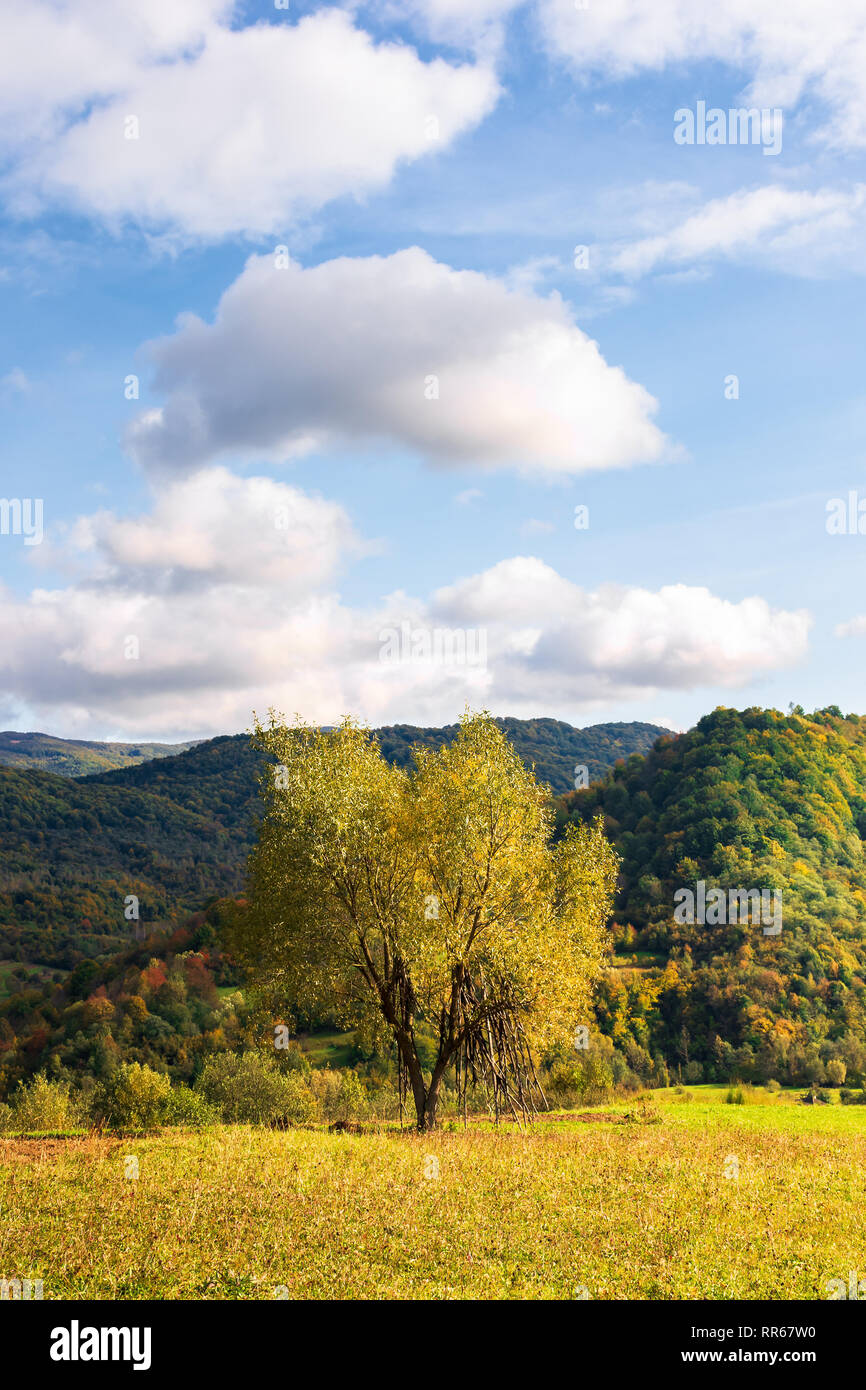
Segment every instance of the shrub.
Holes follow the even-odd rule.
[[[831,1103],[831,1094],[825,1089],[818,1089],[814,1087],[809,1090],[800,1098],[802,1103],[814,1104],[817,1103],[827,1104]]]
[[[737,1104],[741,1105],[745,1103],[745,1098],[741,1088],[730,1088],[727,1093],[725,1099],[725,1104]]]
[[[623,1118],[626,1123],[633,1123],[645,1125],[654,1125],[663,1123],[662,1116],[656,1109],[654,1103],[654,1098],[651,1093],[644,1093],[637,1097],[638,1103],[637,1108],[625,1112]]]
[[[61,1130],[80,1127],[83,1122],[81,1110],[76,1098],[71,1094],[68,1083],[49,1080],[43,1072],[35,1076],[30,1083],[20,1082],[12,1099],[10,1110],[10,1128],[25,1130],[44,1131]]]
[[[781,1086],[778,1080],[772,1078],[766,1082],[766,1091],[773,1093],[777,1093],[781,1091]]]
[[[279,1072],[271,1058],[255,1052],[225,1053],[210,1057],[196,1083],[196,1090],[226,1121],[270,1125],[301,1123],[314,1117],[316,1108],[314,1098],[300,1071]]]
[[[282,1077],[285,1111],[284,1120],[290,1124],[300,1124],[312,1122],[318,1115],[318,1107],[308,1079],[300,1072],[295,1069]]]
[[[325,1068],[311,1072],[308,1086],[314,1097],[320,1117],[328,1122],[349,1120],[365,1115],[368,1107],[368,1099],[365,1087],[355,1072],[350,1070],[341,1071]]]
[[[93,1104],[94,1115],[101,1122],[106,1122],[114,1128],[147,1129],[160,1123],[170,1091],[169,1078],[154,1071],[149,1067],[136,1062],[121,1064],[95,1088]]]
[[[827,1082],[833,1087],[840,1087],[844,1084],[846,1077],[846,1064],[839,1059],[833,1058],[826,1063]]]
[[[166,1097],[161,1116],[162,1123],[186,1127],[200,1127],[218,1122],[220,1118],[218,1110],[206,1100],[202,1094],[184,1086],[180,1086],[171,1089]]]
[[[601,1105],[611,1101],[614,1093],[612,1069],[605,1058],[590,1053],[574,1062],[562,1061],[554,1062],[543,1082],[543,1086],[559,1104],[565,1107],[576,1104]],[[622,1084],[629,1089],[639,1088],[641,1082],[630,1072],[626,1072]]]

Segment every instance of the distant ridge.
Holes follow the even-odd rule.
[[[46,771],[69,777],[78,777],[102,771],[136,765],[149,759],[174,755],[192,748],[195,741],[175,744],[108,742],[66,739],[39,732],[1,731],[0,736],[0,766]]]
[[[552,718],[525,720],[505,716],[496,720],[528,763],[535,763],[537,778],[549,784],[554,792],[561,795],[575,786],[575,766],[586,766],[590,781],[602,777],[618,758],[648,751],[660,735],[672,732],[658,725],[638,722],[601,723],[581,729]],[[204,744],[221,745],[231,741],[246,742],[246,735],[223,735],[213,739],[198,739],[176,744],[74,740],[43,733],[0,731],[0,765],[23,770],[38,770],[78,778],[134,767],[159,758],[171,758]],[[376,729],[385,757],[401,766],[410,765],[412,744],[418,743],[426,747],[437,747],[453,738],[459,726],[427,727],[399,724]]]

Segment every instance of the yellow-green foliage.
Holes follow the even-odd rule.
[[[725,1106],[721,1090],[708,1105],[698,1089],[692,1104],[666,1104],[663,1095],[644,1107],[662,1116],[658,1124],[622,1123],[623,1106],[589,1122],[559,1117],[524,1133],[488,1125],[427,1135],[393,1132],[352,1135],[230,1127],[115,1142],[107,1137],[50,1144],[0,1139],[0,1268],[45,1281],[45,1298],[572,1298],[581,1287],[594,1299],[827,1298],[827,1281],[864,1268],[862,1213],[866,1199],[866,1117],[856,1108],[799,1106],[783,1100],[769,1106]],[[138,1157],[138,1180],[124,1177],[128,1155]]]
[[[93,1105],[95,1116],[115,1128],[143,1129],[159,1124],[163,1118],[170,1091],[169,1077],[157,1073],[147,1065],[122,1063],[98,1086]]]
[[[268,727],[256,726],[256,742],[277,760],[262,779],[266,815],[251,866],[251,913],[239,922],[234,945],[277,999],[308,1012],[328,1007],[347,1023],[363,1025],[374,1012],[391,1028],[409,1073],[419,1124],[433,1121],[445,1067],[457,1057],[468,1035],[490,1044],[491,1023],[515,1022],[529,1041],[543,1049],[565,1039],[589,1009],[590,986],[599,973],[618,862],[599,826],[570,826],[553,848],[547,789],[540,787],[491,717],[467,713],[454,742],[435,751],[418,750],[412,773],[387,765],[374,738],[348,720],[331,733],[300,725],[289,730],[273,713]],[[425,1076],[414,1029],[426,1020],[440,1040],[429,1080]]]
[[[21,1082],[15,1092],[5,1117],[8,1128],[23,1131],[58,1131],[77,1127],[83,1123],[82,1107],[77,1097],[71,1093],[69,1085],[63,1082],[49,1080],[44,1074],[39,1073],[29,1083]]]

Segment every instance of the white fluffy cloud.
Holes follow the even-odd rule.
[[[575,0],[452,0],[409,0],[408,11],[423,21],[428,34],[440,41],[472,46],[498,35],[501,22],[509,12],[521,8],[534,13],[551,54],[583,76],[614,80],[691,63],[716,61],[742,73],[745,83],[743,97],[751,106],[781,106],[787,113],[808,102],[820,104],[814,134],[832,148],[860,147],[866,144],[866,5],[863,0],[787,0],[786,4],[756,4],[754,0],[726,0],[716,4],[689,0],[603,0],[580,4]]]
[[[719,259],[750,261],[805,276],[818,275],[844,264],[845,269],[866,269],[863,247],[866,218],[866,185],[860,184],[846,190],[822,189],[811,193],[774,185],[743,191],[706,203],[662,232],[620,247],[611,257],[612,269],[633,279],[656,270],[704,264]]]
[[[435,594],[432,616],[458,625],[485,628],[497,689],[514,701],[544,688],[555,701],[568,694],[584,703],[609,698],[641,698],[663,689],[689,690],[701,686],[739,687],[804,657],[810,620],[807,613],[774,610],[759,596],[732,603],[699,586],[669,585],[657,591],[607,584],[592,592],[579,587],[536,558],[518,556]]]
[[[659,691],[744,686],[803,657],[810,623],[806,613],[774,610],[758,597],[732,603],[701,588],[673,585],[654,591],[609,585],[587,592],[532,556],[510,559],[420,599],[398,592],[368,607],[347,603],[338,590],[339,571],[362,547],[340,507],[265,478],[237,479],[223,469],[209,469],[158,494],[151,514],[124,521],[103,512],[79,521],[56,546],[79,573],[66,587],[36,589],[26,600],[5,592],[0,609],[0,642],[4,655],[0,710],[3,720],[94,736],[174,738],[239,730],[248,724],[251,710],[274,706],[330,724],[349,711],[372,722],[450,722],[466,701],[505,714],[557,713],[569,719],[623,700],[646,700]],[[274,524],[285,511],[288,528]]]
[[[341,506],[264,477],[240,479],[220,467],[171,484],[157,495],[152,512],[125,520],[104,511],[79,519],[40,560],[63,566],[74,576],[67,588],[37,589],[25,601],[5,593],[0,608],[0,645],[4,652],[3,699],[8,710],[28,708],[70,728],[100,726],[118,729],[238,728],[247,722],[243,708],[265,699],[272,688],[285,695],[288,675],[302,705],[321,699],[326,676],[339,670],[340,651],[352,648],[351,614],[341,606],[334,590],[339,569],[363,548]]]
[[[331,580],[345,556],[365,550],[341,506],[266,477],[240,478],[218,466],[175,481],[158,492],[151,513],[126,520],[104,510],[78,520],[63,539],[63,553],[91,582],[125,590],[167,593],[251,582],[271,587],[286,596],[311,590]],[[58,559],[56,546],[44,559]]]
[[[252,257],[236,282],[224,293],[213,326],[186,315],[174,335],[150,346],[156,366],[155,390],[168,397],[164,406],[141,414],[127,440],[137,459],[153,473],[189,468],[226,452],[278,459],[338,442],[407,447],[438,463],[472,463],[565,475],[660,459],[666,441],[652,420],[656,401],[618,367],[608,366],[595,343],[578,328],[563,300],[513,291],[495,278],[442,265],[416,247],[386,257],[342,258],[305,269],[293,262],[279,269],[274,256]]]
[[[398,163],[442,148],[490,112],[498,96],[498,84],[489,65],[422,60],[407,44],[376,43],[340,9],[325,9],[294,22],[228,27],[234,6],[210,0],[118,8],[107,0],[54,4],[33,0],[26,6],[6,6],[0,15],[0,148],[13,165],[4,189],[14,208],[26,214],[57,200],[114,223],[133,218],[147,227],[204,238],[281,233],[297,218],[341,195],[361,195],[388,182]]]
[[[806,99],[818,98],[824,107],[824,121],[815,134],[830,146],[850,147],[866,145],[866,4],[858,0],[786,0],[785,4],[757,4],[752,0],[726,0],[720,4],[680,0],[606,0],[579,9],[572,0],[537,0],[540,19],[552,51],[566,58],[578,72],[616,78],[679,64],[712,60],[740,69],[749,78],[744,98],[749,106],[780,106],[788,111]]]

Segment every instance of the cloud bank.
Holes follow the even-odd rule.
[[[71,579],[64,587],[36,588],[26,599],[4,592],[0,606],[0,643],[4,652],[0,715],[9,726],[44,726],[86,736],[181,738],[243,729],[253,708],[279,707],[330,724],[348,710],[376,724],[398,721],[448,723],[466,702],[502,713],[533,715],[542,708],[574,719],[618,700],[644,701],[661,691],[744,686],[805,656],[809,614],[772,609],[760,596],[732,602],[699,587],[672,585],[657,590],[607,585],[588,591],[533,556],[516,556],[419,598],[398,591],[366,606],[347,602],[342,590],[347,569],[366,549],[340,506],[266,477],[239,479],[220,467],[166,485],[144,516],[122,519],[104,511],[80,519],[53,543],[52,564],[65,563]],[[422,637],[393,654],[387,636],[403,630]],[[447,647],[458,659],[438,659],[436,633],[448,635]],[[483,652],[484,661],[460,659],[460,651]]]

